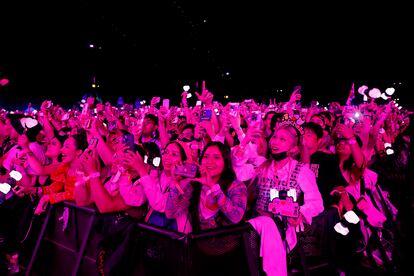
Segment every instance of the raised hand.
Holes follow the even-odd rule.
[[[200,173],[201,177],[195,178],[190,179],[193,181],[195,181],[201,183],[201,184],[211,188],[215,183],[213,182],[211,177],[206,167],[202,166],[199,166],[197,163],[197,165],[199,168]]]
[[[352,139],[350,138],[354,137],[354,132],[352,128],[340,123],[338,125],[337,123],[336,129],[335,127],[337,133],[341,135],[341,137],[345,138],[346,139]]]
[[[301,99],[301,88],[300,86],[296,86],[291,95],[289,101],[291,103],[298,101],[302,100]]]
[[[157,114],[159,119],[161,122],[165,122],[167,118],[169,111],[165,106],[160,106],[160,107]]]
[[[87,174],[88,174],[99,171],[99,166],[98,161],[96,157],[95,149],[89,149],[89,148],[85,150],[81,157],[80,162],[82,167]]]
[[[204,103],[204,104],[208,106],[212,104],[213,99],[214,95],[206,89],[203,89],[201,95],[197,92],[195,92],[196,95],[198,99]]]
[[[141,156],[142,155],[137,154],[130,150],[126,150],[121,156],[122,164],[126,165],[127,167],[131,168],[137,172],[141,177],[145,176],[148,172],[148,170],[147,166]]]
[[[160,97],[153,97],[151,100],[150,106],[151,105],[153,107],[155,107],[160,101]]]
[[[145,164],[143,160],[140,155],[130,150],[126,150],[121,156],[122,164],[127,165],[125,166],[136,170],[137,172],[140,167],[145,167]]]
[[[183,106],[183,107],[187,107],[188,106],[187,95],[190,93],[186,91],[183,91],[181,95],[181,102]]]
[[[204,121],[200,123],[201,128],[205,130],[206,132],[210,137],[210,138],[214,138],[214,137],[216,134],[214,129],[214,125],[209,121]]]
[[[235,113],[230,112],[228,115],[229,120],[231,124],[234,129],[239,129],[240,127],[240,125],[241,121],[240,116],[238,112],[233,112]]]

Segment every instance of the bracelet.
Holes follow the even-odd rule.
[[[90,180],[92,179],[99,178],[100,176],[100,172],[94,172],[94,173],[87,175],[89,176],[85,176],[81,177],[83,178],[83,181],[79,181],[79,185],[78,186],[83,184],[81,182],[85,183]],[[75,186],[77,186],[76,184],[75,182]]]
[[[348,139],[347,143],[350,145],[353,145],[357,143],[356,139],[354,138],[350,138],[352,139]]]
[[[175,187],[180,194],[184,194],[184,192],[180,185],[176,180],[174,183]]]
[[[100,172],[95,172],[91,174],[87,177],[90,179],[99,178],[100,176]]]
[[[216,184],[212,186],[206,193],[207,196],[214,192],[221,190],[221,188],[219,184]]]
[[[83,187],[87,184],[83,181],[78,181],[76,182],[75,182],[74,186],[77,187]]]

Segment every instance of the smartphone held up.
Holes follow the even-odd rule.
[[[133,134],[127,133],[122,136],[122,141],[123,145],[127,146],[126,152],[127,151],[129,150],[134,152],[135,151],[134,136]]]
[[[190,164],[186,164],[179,166],[177,166],[174,171],[175,174],[186,178],[192,178],[196,177],[198,172],[198,168],[196,164],[192,164],[188,163]]]
[[[204,109],[201,111],[200,118],[200,122],[207,121],[211,121],[212,115],[212,110],[210,109]]]

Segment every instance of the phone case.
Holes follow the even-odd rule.
[[[175,170],[175,174],[178,175],[189,178],[193,178],[196,177],[197,173],[197,166],[193,164],[185,164],[187,165],[178,166]]]
[[[163,101],[162,105],[167,108],[169,108],[169,102],[170,104],[169,99],[163,99]]]
[[[128,149],[132,151],[134,151],[135,146],[134,145],[134,136],[131,134],[127,134],[123,135],[122,141],[124,145],[128,146]]]
[[[201,123],[203,121],[211,121],[212,115],[212,110],[208,109],[205,109],[201,111],[200,119]]]

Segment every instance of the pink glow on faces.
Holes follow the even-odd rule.
[[[294,148],[294,147],[297,143],[297,139],[296,135],[291,128],[293,127],[282,127],[275,131],[269,142],[270,149],[272,154],[288,151]]]
[[[47,146],[47,148],[45,154],[47,157],[54,158],[58,156],[61,152],[61,148],[62,146],[60,142],[57,138],[53,138],[49,143]]]
[[[78,154],[81,150],[77,150],[76,147],[76,142],[74,138],[72,137],[68,137],[70,138],[66,139],[61,150],[62,156],[62,162],[66,164],[70,164],[71,163],[76,159]]]
[[[225,166],[223,157],[218,147],[216,146],[211,146],[209,147],[208,147],[201,161],[201,165],[207,169],[211,176],[212,177],[219,177],[223,171]]]
[[[172,169],[178,164],[182,163],[182,158],[179,146],[174,143],[170,143],[163,152],[162,155],[162,159],[164,170],[168,171]]]

